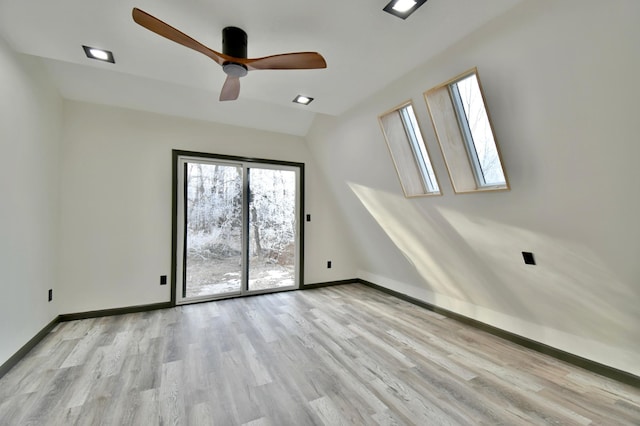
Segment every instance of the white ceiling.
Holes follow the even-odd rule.
[[[383,12],[387,0],[110,0],[0,0],[0,34],[17,52],[42,57],[62,95],[66,98],[305,136],[316,113],[339,115],[489,21],[523,0],[430,0],[405,21]],[[164,21],[213,49],[221,52],[221,31],[224,26],[238,26],[248,33],[248,57],[257,57],[300,51],[317,51],[325,57],[328,67],[322,70],[253,71],[241,81],[240,98],[233,102],[218,102],[219,91],[226,76],[217,64],[203,55],[165,39],[135,24],[131,17],[132,7],[137,7]],[[116,63],[112,64],[86,59],[82,44],[112,50]],[[313,97],[314,101],[306,107],[291,103],[297,93]]]

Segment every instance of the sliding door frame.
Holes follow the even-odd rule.
[[[184,242],[178,240],[179,232],[178,213],[180,200],[178,196],[178,186],[180,179],[180,174],[184,172],[179,166],[181,157],[187,157],[234,163],[246,163],[253,164],[258,168],[262,165],[268,165],[298,168],[299,172],[298,194],[299,204],[297,222],[298,239],[296,250],[297,261],[296,282],[294,289],[300,289],[304,287],[304,239],[305,195],[305,163],[291,162],[268,159],[254,158],[207,153],[178,150],[173,149],[172,154],[172,244],[171,267],[171,305],[176,307],[178,300],[177,295],[178,287],[181,277],[177,277],[178,262],[183,260],[178,258],[178,245]],[[240,294],[242,295],[250,295],[262,293],[264,291],[256,291]],[[227,297],[238,297],[237,293]],[[244,265],[245,273],[248,265]]]

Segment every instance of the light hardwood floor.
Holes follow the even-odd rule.
[[[303,425],[452,425],[588,424],[611,425],[640,424],[640,389],[618,383],[521,347],[357,283],[305,291],[289,292],[186,306],[150,312],[61,323],[42,342],[0,380],[0,425]]]

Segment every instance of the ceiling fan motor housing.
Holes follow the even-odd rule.
[[[225,27],[222,32],[223,54],[237,58],[247,58],[247,36],[246,32],[239,28],[235,27]],[[242,64],[231,62],[225,62],[223,65],[223,71],[228,75],[234,77],[244,77],[248,71],[246,66]]]
[[[222,31],[222,43],[223,53],[226,55],[238,58],[247,58],[247,36],[246,32],[239,28],[235,27],[225,27]]]

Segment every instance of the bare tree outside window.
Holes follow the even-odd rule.
[[[243,166],[194,162],[186,164],[185,186],[186,204],[186,289],[186,297],[240,291],[243,257]],[[296,175],[294,171],[249,168],[248,239],[249,259],[249,290],[291,286],[295,281],[296,191]]]
[[[481,186],[504,185],[506,182],[502,166],[480,88],[476,74],[474,73],[450,85],[451,87],[454,101],[470,155],[475,167],[477,177]]]

